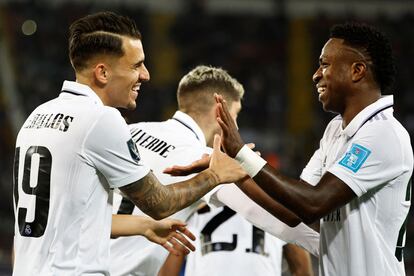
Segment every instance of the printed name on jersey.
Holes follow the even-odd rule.
[[[59,130],[63,132],[67,132],[69,128],[74,119],[74,117],[60,113],[56,114],[50,113],[45,114],[37,113],[39,114],[35,114],[28,119],[26,124],[23,128],[30,129],[34,129],[47,128]]]
[[[352,144],[351,149],[347,152],[343,158],[339,163],[341,165],[349,169],[354,172],[356,172],[359,170],[370,154],[371,152],[370,150],[360,145],[356,144]]]
[[[131,139],[127,141],[128,148],[131,156],[133,160],[134,160],[138,163],[139,162],[141,158],[140,157],[139,152],[137,148],[135,143],[133,142],[132,137]]]
[[[167,157],[169,152],[170,152],[176,148],[174,145],[171,145],[164,141],[160,139],[148,134],[144,131],[141,129],[136,129],[132,131],[131,130],[132,137],[136,144],[136,145],[152,151],[159,154],[161,157],[165,158]]]
[[[341,221],[341,214],[340,209],[338,209],[334,211],[324,217],[323,216],[323,221],[326,222],[336,222]]]

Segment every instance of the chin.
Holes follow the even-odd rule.
[[[136,104],[134,101],[133,103],[129,103],[126,107],[127,110],[135,110],[137,105]]]

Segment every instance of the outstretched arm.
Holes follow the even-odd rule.
[[[292,227],[289,226],[265,210],[260,206],[250,199],[235,185],[231,184],[232,185],[223,185],[215,194],[216,199],[232,209],[256,226],[284,241],[296,244],[302,247],[315,256],[319,256],[319,234],[303,223],[299,223]],[[280,210],[273,210],[282,214],[284,207]]]
[[[120,188],[123,194],[129,198],[137,207],[147,214],[156,219],[161,219],[167,217],[176,212],[188,206],[200,198],[214,187],[221,183],[229,183],[237,181],[246,177],[246,172],[241,168],[239,164],[220,151],[220,136],[216,135],[214,141],[214,148],[210,163],[210,167],[194,177],[188,180],[165,186],[161,184],[152,172],[136,182]]]
[[[288,264],[290,272],[292,276],[314,276],[313,272],[311,259],[309,253],[300,248],[295,245],[291,244],[286,244],[283,248],[283,253],[286,260]]]
[[[166,219],[159,221],[153,219],[145,216],[125,215],[112,215],[111,239],[123,236],[127,236],[140,235],[144,236],[149,240],[162,246],[171,253],[175,255],[189,254],[191,249],[194,252],[195,248],[188,239],[195,240],[195,236],[186,228],[186,224],[181,221],[173,219]]]
[[[270,196],[285,206],[299,217],[303,221],[308,224],[311,223],[350,201],[357,196],[350,187],[337,177],[330,173],[326,173],[316,186],[284,176],[269,165],[265,161],[244,145],[236,126],[230,115],[225,102],[221,96],[216,95],[218,122],[222,130],[223,139],[222,144],[225,150],[228,155],[237,159],[248,173],[263,190]],[[283,220],[286,218],[279,217]]]

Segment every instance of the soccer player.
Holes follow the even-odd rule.
[[[15,258],[13,275],[108,275],[109,253],[112,207],[112,188],[118,188],[148,215],[158,219],[164,218],[189,205],[220,183],[233,182],[247,176],[237,162],[219,152],[219,135],[215,141],[214,159],[210,168],[189,180],[168,186],[161,185],[159,181],[141,159],[125,122],[116,107],[133,109],[142,83],[148,81],[150,76],[144,64],[145,57],[140,34],[133,21],[128,18],[109,12],[101,12],[78,19],[70,26],[69,47],[70,60],[76,75],[76,82],[65,81],[58,97],[39,106],[30,114],[19,132],[16,143],[14,175],[15,232],[14,244]],[[162,153],[167,154],[169,149],[164,148]],[[237,177],[231,176],[236,171]]]
[[[143,122],[130,125],[133,140],[139,149],[142,158],[164,185],[178,180],[162,172],[164,169],[175,164],[187,164],[198,159],[206,153],[210,153],[213,142],[213,137],[221,130],[216,120],[214,92],[220,91],[228,101],[232,120],[235,121],[240,110],[244,90],[241,84],[222,69],[208,66],[198,66],[182,78],[177,88],[177,98],[179,109],[170,120],[162,122]],[[301,224],[294,228],[282,223],[244,195],[234,184],[217,187],[202,199],[212,206],[228,206],[256,225],[274,235],[287,241],[294,241],[314,254],[318,255],[319,235],[304,224]],[[111,275],[156,275],[167,257],[167,252],[158,246],[150,243],[141,237],[125,237],[111,241]],[[114,194],[114,213],[121,214],[143,214],[140,210],[119,195]],[[197,202],[173,216],[185,222],[196,210],[199,204]]]
[[[204,205],[188,222],[188,226],[198,238],[195,243],[196,251],[192,254],[188,255],[185,264],[185,276],[194,276],[234,275],[243,276],[257,275],[266,276],[273,276],[282,275],[282,251],[287,261],[291,275],[298,275],[305,276],[313,274],[309,253],[295,245],[286,243],[254,226],[237,213],[226,206],[212,209]],[[159,276],[178,276],[184,259],[184,255],[170,255],[160,271]]]
[[[393,95],[383,96],[390,88],[394,80],[395,72],[389,40],[380,32],[374,28],[363,24],[350,23],[333,26],[329,39],[323,47],[319,60],[319,67],[313,76],[320,101],[324,110],[339,114],[328,125],[316,151],[303,171],[299,181],[284,176],[270,166],[260,157],[244,145],[222,97],[217,96],[219,122],[223,132],[223,145],[227,153],[237,159],[260,186],[269,194],[307,223],[320,219],[320,275],[405,275],[402,250],[404,246],[405,234],[405,221],[410,207],[411,191],[410,179],[413,171],[413,154],[409,136],[404,127],[393,117]]]

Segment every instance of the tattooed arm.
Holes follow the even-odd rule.
[[[211,158],[209,168],[203,171],[194,177],[188,180],[165,186],[161,184],[157,178],[151,172],[143,178],[119,189],[140,209],[147,214],[156,219],[161,219],[167,217],[176,212],[188,206],[199,199],[217,185],[223,183],[231,183],[237,181],[246,177],[247,175],[237,162],[220,151],[220,136],[216,135],[214,141],[214,149]]]
[[[156,219],[161,219],[167,217],[176,212],[188,206],[199,199],[217,185],[219,182],[218,176],[208,168],[207,170],[188,180],[165,186],[161,184],[152,172],[151,172],[143,178],[132,184],[125,186],[120,189],[131,201],[145,213]]]

